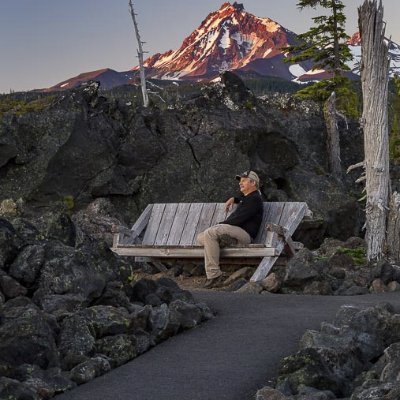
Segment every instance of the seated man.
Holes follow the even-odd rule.
[[[210,288],[215,287],[222,283],[224,277],[219,267],[220,245],[220,241],[221,237],[228,236],[236,241],[240,244],[249,244],[254,239],[258,232],[262,220],[263,212],[263,201],[259,189],[259,176],[253,171],[247,171],[235,177],[239,182],[240,190],[243,196],[239,198],[232,197],[226,201],[225,206],[226,211],[230,210],[234,203],[239,203],[237,209],[225,220],[207,229],[198,235],[197,239],[200,244],[204,246],[205,262],[205,268],[207,279],[204,288]]]

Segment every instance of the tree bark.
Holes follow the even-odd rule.
[[[397,262],[400,261],[400,193],[394,192],[390,199],[389,210],[388,222],[387,235],[387,254],[388,258]]]
[[[332,175],[340,179],[341,175],[340,143],[339,133],[337,123],[336,101],[336,97],[335,92],[332,92],[330,96],[324,105],[324,116],[327,129],[327,149],[329,165],[329,168]]]
[[[366,230],[367,256],[369,260],[377,260],[383,257],[385,248],[387,217],[389,188],[390,184],[389,171],[388,126],[388,112],[387,108],[389,65],[388,48],[384,40],[383,8],[381,0],[378,7],[376,0],[365,0],[363,5],[358,10],[359,22],[362,44],[361,69],[361,77],[363,97],[363,106],[362,123],[364,130],[364,141],[366,184]]]
[[[144,64],[144,59],[143,55],[144,53],[142,45],[144,42],[141,41],[141,39],[136,19],[136,15],[133,7],[132,0],[129,0],[129,4],[130,12],[133,22],[136,36],[138,44],[138,55],[139,63],[140,77],[143,100],[144,107],[148,107],[149,103],[148,94],[146,84]]]

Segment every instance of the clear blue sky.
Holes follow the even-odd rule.
[[[17,91],[48,87],[80,73],[108,67],[120,71],[127,70],[137,64],[135,40],[132,23],[128,10],[128,0],[0,0],[0,93],[5,93],[12,89]],[[142,39],[147,42],[145,48],[150,55],[179,47],[185,37],[193,31],[211,11],[217,10],[222,4],[224,0],[133,0],[137,12]],[[249,12],[260,17],[270,17],[285,27],[297,33],[305,32],[312,24],[311,17],[316,14],[296,9],[297,0],[243,0],[244,7]],[[400,0],[383,0],[387,24],[386,35],[391,36],[395,42],[400,43]],[[347,28],[349,34],[357,30],[357,8],[364,0],[344,0],[348,19]]]

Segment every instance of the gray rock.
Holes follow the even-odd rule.
[[[355,390],[351,397],[351,400],[383,400],[381,399],[390,400],[398,400],[400,395],[400,383],[394,382],[390,382],[388,383],[379,383],[369,388],[364,388],[360,387]]]
[[[71,381],[66,373],[61,371],[58,367],[45,370],[34,370],[27,379],[22,382],[31,388],[32,388],[39,394],[44,398],[53,396],[58,393],[61,393],[68,390],[73,389],[77,385],[72,381]]]
[[[35,301],[40,302],[43,296],[51,294],[73,294],[81,296],[89,301],[99,297],[103,291],[110,273],[110,265],[106,264],[98,264],[96,258],[96,254],[86,253],[64,245],[60,243],[51,242],[46,250],[46,260],[41,270],[38,288],[34,295]]]
[[[126,333],[130,330],[131,322],[128,311],[124,308],[117,308],[110,306],[93,306],[82,311],[78,314],[83,317],[87,324],[91,333],[98,339],[107,336]]]
[[[17,254],[19,245],[17,235],[16,237],[16,232],[12,224],[4,218],[0,218],[0,270],[4,268],[7,264],[11,263]]]
[[[247,284],[249,282],[245,279],[243,278],[233,282],[232,284],[223,288],[222,290],[227,291],[233,292],[238,290]]]
[[[5,273],[1,271],[0,272],[0,289],[7,299],[8,298],[13,298],[21,296],[25,296],[27,293],[27,289],[23,286],[17,281]]]
[[[372,293],[384,293],[388,291],[388,289],[387,287],[381,279],[374,279],[371,284],[370,291]]]
[[[282,284],[286,287],[302,287],[304,283],[314,279],[319,275],[317,270],[313,267],[314,261],[314,256],[308,249],[304,248],[297,253],[288,263],[286,269],[286,273]]]
[[[38,299],[38,304],[45,312],[50,313],[59,318],[64,316],[68,316],[72,313],[79,310],[87,305],[87,301],[82,295],[78,294],[49,294],[42,297]]]
[[[95,348],[96,348],[96,352],[105,355],[109,359],[110,365],[114,368],[122,365],[128,361],[136,357],[138,353],[137,348],[136,337],[132,335],[122,334],[117,335],[104,337],[96,341]]]
[[[137,355],[141,354],[145,352],[151,347],[152,343],[152,342],[150,334],[143,330],[137,330],[134,335],[134,336],[136,340],[136,345]]]
[[[26,363],[31,364],[36,364],[42,368],[46,368],[59,365],[59,355],[56,344],[55,335],[53,328],[45,314],[32,304],[18,306],[6,303],[6,307],[1,310],[0,341],[0,362],[15,366]]]
[[[393,292],[400,291],[400,283],[396,281],[392,281],[387,284],[388,291]]]
[[[12,264],[9,271],[9,275],[17,280],[25,286],[30,287],[36,280],[43,265],[45,256],[45,251],[43,245],[31,245],[24,248],[18,255]]]
[[[36,400],[41,400],[41,395],[37,394],[35,390],[31,388],[27,385],[20,382],[16,380],[4,377],[0,377],[0,399],[13,399]]]
[[[269,291],[267,292],[275,293],[279,291],[281,285],[281,281],[276,273],[270,273],[267,277],[260,282],[264,290]]]
[[[263,291],[263,287],[260,283],[256,282],[248,282],[237,290],[235,291],[238,293],[258,294],[262,292]]]
[[[151,335],[154,339],[156,343],[166,339],[176,334],[180,327],[180,323],[178,317],[176,313],[172,313],[164,302],[160,307],[153,308],[150,313],[148,321]]]
[[[90,359],[76,366],[71,370],[70,375],[72,380],[78,384],[82,384],[88,382],[96,377],[108,372],[111,368],[109,361],[103,357],[98,356]]]
[[[278,390],[267,386],[257,391],[255,398],[255,400],[287,400],[288,398]]]
[[[63,358],[69,355],[83,355],[90,356],[94,350],[95,340],[94,333],[90,331],[87,319],[80,315],[72,315],[72,316],[64,318],[61,324],[61,329],[59,337],[59,350]]]
[[[169,308],[171,313],[175,315],[176,320],[179,321],[179,324],[182,329],[188,329],[192,328],[196,326],[201,322],[202,318],[202,310],[197,306],[192,304],[186,303],[180,300],[175,300],[169,304]]]
[[[399,380],[400,374],[400,342],[391,344],[388,348],[386,348],[384,352],[385,358],[385,366],[382,371],[380,378],[381,382],[395,381]]]
[[[234,282],[240,279],[249,279],[252,275],[254,272],[254,268],[248,267],[244,267],[240,269],[231,274],[224,282],[223,284],[224,286],[228,286],[232,284]]]

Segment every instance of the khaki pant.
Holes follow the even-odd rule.
[[[239,227],[226,224],[217,224],[207,229],[198,235],[197,238],[198,243],[204,246],[205,262],[205,268],[207,279],[212,279],[221,275],[222,273],[219,266],[220,251],[219,240],[222,235],[227,235],[237,240],[239,244],[249,244],[251,241],[251,237],[246,231]]]

